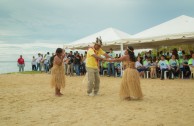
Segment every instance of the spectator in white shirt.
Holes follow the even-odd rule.
[[[33,56],[31,63],[32,65],[32,71],[36,71],[36,65],[37,65],[35,57]]]
[[[40,65],[42,58],[41,54],[39,52],[38,54],[38,58],[36,59],[37,65],[36,70],[42,71],[41,70],[41,66]]]
[[[165,79],[164,78],[164,73],[165,71],[169,71],[169,75],[171,75],[170,69],[169,62],[166,60],[164,54],[163,56],[162,54],[161,59],[158,64],[159,69],[160,67],[161,73],[161,80]],[[169,79],[171,79],[171,76],[169,76]]]
[[[108,77],[111,76],[111,72],[113,77],[114,75],[115,77],[115,69],[114,62],[108,62]],[[110,48],[110,53],[108,54],[111,58],[115,58],[115,53],[114,53],[112,48]]]

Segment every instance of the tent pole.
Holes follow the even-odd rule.
[[[156,57],[158,57],[158,47],[156,47]]]
[[[121,56],[123,56],[123,42],[120,46],[121,50]],[[121,67],[121,78],[123,74],[123,68],[122,70],[123,66],[122,62],[120,63]]]

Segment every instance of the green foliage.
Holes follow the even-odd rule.
[[[183,48],[181,49],[184,50],[186,54],[190,54],[190,50],[193,50],[194,52],[194,44],[190,44],[192,45],[186,45],[172,46],[163,46],[158,49],[158,52],[162,51],[165,52],[170,52],[175,48],[176,48],[178,52],[179,48]],[[156,49],[153,49],[152,52],[155,56],[157,51]]]

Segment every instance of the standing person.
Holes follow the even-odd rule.
[[[44,60],[45,60],[43,56],[43,54],[41,54],[40,69],[41,73],[44,71]]]
[[[53,53],[52,52],[52,56],[51,56],[49,61],[50,63],[49,62],[50,66],[49,65],[50,71],[53,66],[54,57],[57,56]]]
[[[56,54],[53,61],[53,66],[51,70],[51,76],[52,74],[51,83],[52,87],[55,87],[55,94],[56,96],[60,96],[63,95],[60,91],[60,89],[65,87],[65,80],[64,67],[63,60],[65,56],[64,50],[60,48],[57,48],[56,50]]]
[[[107,61],[103,61],[101,62],[100,75],[103,75],[103,71],[108,69],[108,62]]]
[[[85,66],[85,56],[84,58],[83,54],[81,54],[81,59],[80,70],[80,74],[83,75],[86,73]]]
[[[68,60],[68,65],[67,74],[70,74],[68,75],[73,76],[74,70],[74,58],[75,58],[72,51],[69,52],[71,53],[67,56]]]
[[[33,56],[31,64],[32,64],[32,71],[36,71],[36,65],[37,65],[35,57]]]
[[[22,59],[22,55],[21,54],[19,59],[18,57],[18,61],[17,61],[19,69],[19,72],[23,72],[24,71],[25,63],[23,57]]]
[[[112,76],[116,76],[115,75],[115,68],[114,63],[109,62],[108,65],[108,77],[110,77],[111,75],[112,72]],[[115,58],[115,53],[114,53],[112,48],[110,48],[110,53],[108,54],[111,58]]]
[[[99,90],[100,83],[99,72],[99,60],[103,60],[104,59],[99,56],[103,55],[107,58],[111,58],[110,56],[105,53],[107,52],[104,52],[101,48],[102,44],[102,40],[98,38],[97,38],[95,43],[94,41],[94,46],[88,49],[86,59],[86,67],[88,79],[88,86],[87,90],[88,96],[93,96],[98,94]],[[94,94],[93,92],[94,89]]]
[[[123,61],[124,69],[125,67],[124,73],[122,79],[120,90],[120,95],[121,99],[126,100],[138,100],[143,98],[142,89],[141,91],[140,83],[140,79],[139,74],[135,67],[135,58],[134,51],[133,47],[129,46],[128,45],[126,52],[125,50],[125,55],[117,59],[113,59],[108,61],[113,62]]]
[[[51,57],[49,52],[47,52],[46,59],[46,72],[49,72],[50,61],[50,57]]]
[[[69,54],[65,53],[64,61],[64,65],[65,75],[67,75],[68,62],[67,55]]]
[[[36,68],[38,72],[38,68],[40,72],[41,70],[41,65],[40,65],[42,58],[40,53],[38,53],[38,58],[36,58],[37,66]]]
[[[43,60],[44,66],[44,70],[46,74],[48,72],[47,65],[48,65],[47,54],[45,54],[43,59],[45,60]]]
[[[76,74],[78,76],[80,76],[80,70],[81,58],[79,54],[80,53],[76,53],[74,62],[75,66]]]
[[[83,58],[83,66],[84,76],[86,73],[86,60],[87,52],[86,50]]]
[[[54,57],[57,55],[54,53],[53,52],[51,58],[50,56],[49,65],[49,75],[51,72],[51,70],[53,66]]]

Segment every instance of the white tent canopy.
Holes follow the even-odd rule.
[[[97,37],[101,36],[104,45],[102,48],[106,50],[107,49],[112,48],[115,50],[120,50],[120,46],[117,45],[127,46],[125,45],[130,45],[134,46],[135,49],[152,48],[156,48],[160,46],[167,46],[181,44],[194,44],[194,18],[187,16],[183,15],[168,21],[161,24],[148,29],[132,36],[128,34],[113,28],[108,28],[106,29],[86,37],[68,44],[64,45],[64,48],[75,49],[86,49],[95,41]]]
[[[111,48],[110,47],[114,49],[120,49],[120,45],[124,39],[126,39],[130,37],[131,35],[128,34],[119,30],[112,28],[108,28],[106,29],[101,31],[94,34],[88,36],[76,41],[64,45],[64,48],[73,49],[86,49],[90,46],[91,46],[93,42],[95,42],[97,37],[101,37],[103,43],[103,47],[102,48],[106,50],[107,49]]]
[[[143,38],[158,37],[168,35],[186,34],[190,33],[194,33],[194,18],[187,16],[183,15],[168,21],[161,24],[148,29],[132,36],[132,38]]]
[[[148,29],[132,36],[126,40],[125,44],[130,44],[137,48],[148,48],[161,46],[165,45],[164,46],[179,44],[187,44],[194,43],[194,18],[187,16],[183,15],[163,23],[154,27]]]

